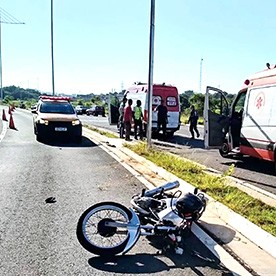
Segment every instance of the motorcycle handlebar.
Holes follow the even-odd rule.
[[[163,191],[163,192],[174,189],[180,186],[180,184],[178,180],[177,180],[173,182],[169,182],[160,186],[150,190],[146,190],[144,193],[144,196],[149,197],[151,197]]]

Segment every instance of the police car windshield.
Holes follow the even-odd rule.
[[[42,102],[41,106],[40,107],[40,112],[43,113],[51,113],[68,114],[75,114],[75,110],[74,109],[70,103],[62,102]]]

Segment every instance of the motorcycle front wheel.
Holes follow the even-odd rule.
[[[107,226],[105,222],[116,222],[121,223],[128,224],[132,217],[132,214],[129,209],[122,205],[118,203],[112,202],[101,202],[90,207],[83,213],[79,219],[77,226],[77,236],[78,240],[83,247],[90,252],[97,255],[110,255],[115,255],[123,252],[130,238],[129,231],[127,227],[121,227]]]

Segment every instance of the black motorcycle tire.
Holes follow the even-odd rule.
[[[111,247],[104,247],[98,246],[89,240],[87,236],[84,232],[85,232],[85,222],[88,222],[89,218],[96,214],[97,210],[104,210],[115,211],[121,214],[126,220],[126,222],[130,221],[132,217],[132,214],[130,210],[124,206],[118,203],[112,202],[102,202],[92,206],[85,211],[80,217],[77,226],[76,235],[77,233],[77,238],[81,245],[88,251],[94,254],[102,256],[112,256],[116,255],[120,253],[124,250],[129,239],[129,233],[123,241],[116,245]],[[107,217],[103,219],[111,219]],[[101,235],[97,233],[99,237]],[[102,238],[105,239],[104,235]],[[116,232],[117,228],[114,231]]]

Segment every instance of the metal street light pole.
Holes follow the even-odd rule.
[[[2,25],[3,23],[10,24],[26,24],[22,22],[20,22],[15,18],[7,12],[4,9],[0,8],[0,100],[3,100],[3,91],[2,82],[3,84],[2,77],[2,40],[1,42],[2,34]]]
[[[1,11],[0,14],[0,80],[1,78],[0,83],[0,96],[1,94],[0,100],[3,101],[3,94],[2,79],[2,56],[1,52],[2,54],[1,37],[2,37],[1,32],[2,21],[1,18]]]
[[[54,60],[53,43],[53,0],[51,0],[51,53],[52,69],[52,93],[54,97],[55,94],[55,89],[54,72]]]
[[[147,133],[147,148],[149,149],[151,146],[152,126],[152,101],[153,81],[153,73],[154,53],[154,39],[155,19],[155,0],[151,0],[151,6],[150,27],[150,33],[149,54],[149,63],[148,84],[148,112]]]
[[[202,68],[203,58],[201,58],[200,65],[200,76],[199,87],[199,91],[201,94],[202,82]]]

